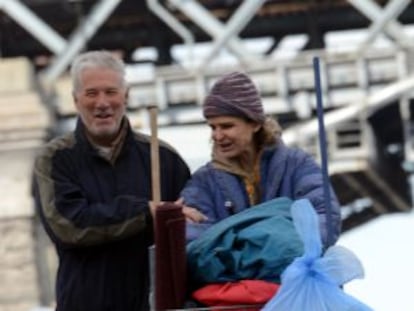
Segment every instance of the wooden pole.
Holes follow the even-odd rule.
[[[161,200],[160,191],[160,179],[159,156],[159,151],[158,130],[157,121],[158,107],[154,105],[147,107],[150,115],[150,120],[151,142],[151,166],[152,188],[152,200],[155,204],[159,204]]]

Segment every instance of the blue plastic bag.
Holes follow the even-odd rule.
[[[304,199],[293,202],[291,211],[295,227],[304,244],[304,255],[295,259],[283,272],[281,278],[281,286],[277,294],[263,307],[261,311],[373,311],[372,309],[343,291],[340,286],[353,279],[363,277],[363,268],[357,257],[350,251],[343,247],[337,246],[330,246],[322,256],[322,246],[317,215],[309,200]]]

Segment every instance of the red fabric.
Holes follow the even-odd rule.
[[[277,293],[280,285],[274,283],[258,280],[240,280],[242,281],[207,285],[195,291],[192,295],[194,299],[208,306],[224,306],[265,304],[269,300]]]
[[[182,207],[172,203],[165,203],[157,207],[155,222],[155,302],[156,310],[176,309],[182,307],[185,301],[186,287],[186,260],[185,237],[185,218],[182,212]]]

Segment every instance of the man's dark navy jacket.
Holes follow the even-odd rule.
[[[103,158],[85,137],[83,124],[79,121],[75,132],[55,139],[46,145],[36,159],[35,166],[36,188],[41,204],[39,211],[43,223],[57,250],[59,261],[56,289],[57,311],[149,311],[148,302],[149,273],[148,258],[148,248],[153,242],[153,227],[148,205],[152,192],[151,187],[150,142],[149,137],[133,132],[128,125],[125,140],[115,161],[111,162]],[[187,166],[178,154],[165,143],[160,142],[161,201],[175,201],[190,174]]]

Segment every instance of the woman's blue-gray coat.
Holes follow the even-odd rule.
[[[327,206],[324,199],[322,171],[312,156],[300,149],[287,147],[281,141],[274,146],[268,147],[262,152],[260,167],[261,197],[261,203],[279,197],[287,197],[293,200],[305,198],[310,200],[319,216],[322,240],[326,246],[327,240]],[[234,174],[215,168],[213,163],[209,162],[198,169],[187,183],[181,194],[186,205],[195,207],[208,217],[208,220],[202,223],[187,223],[187,240],[190,241],[198,237],[208,227],[222,219],[246,209],[250,206],[246,190],[242,179]],[[330,225],[332,229],[332,243],[336,242],[340,233],[341,227],[340,206],[331,186],[331,220]]]

